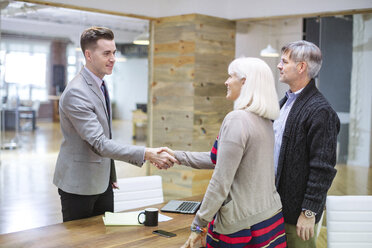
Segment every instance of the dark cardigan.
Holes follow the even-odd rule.
[[[340,122],[336,113],[322,94],[316,88],[314,80],[311,80],[297,98],[288,116],[283,136],[278,163],[276,182],[276,186],[282,202],[285,223],[296,224],[302,209],[308,209],[316,213],[316,224],[320,219],[324,208],[327,192],[330,187],[335,175],[337,137],[340,127]],[[288,98],[284,97],[280,102],[280,107],[282,107]]]

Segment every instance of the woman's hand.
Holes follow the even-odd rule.
[[[185,243],[181,248],[193,248],[206,247],[206,233],[201,233],[191,232],[191,233],[188,239]],[[196,244],[200,243],[199,242],[200,241],[201,246]]]
[[[165,152],[166,152],[170,155],[174,157],[175,155],[173,150],[167,147],[160,147],[158,153]]]

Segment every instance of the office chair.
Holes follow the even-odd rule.
[[[352,247],[365,248],[372,248],[372,195],[364,196],[328,196],[326,205],[327,221],[327,240],[328,248],[348,248]]]
[[[128,178],[124,178],[118,179],[118,183],[119,189],[114,189],[114,212],[118,212],[126,210],[133,209],[156,204],[162,203],[164,202],[162,184],[162,178],[157,175],[155,176],[134,177]]]

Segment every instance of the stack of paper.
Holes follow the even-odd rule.
[[[115,213],[109,212],[105,212],[103,219],[105,225],[141,225],[138,221],[138,216],[141,211],[135,211],[135,212]]]
[[[103,217],[104,224],[107,226],[114,225],[143,225],[138,223],[138,216],[141,211],[131,211],[133,212],[115,213],[109,212],[105,212],[105,214]],[[165,215],[159,214],[158,219],[159,222],[162,222],[171,220],[172,218]]]

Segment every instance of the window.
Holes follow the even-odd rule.
[[[13,85],[17,90],[16,94],[19,100],[37,100],[42,101],[47,99],[48,91],[47,84],[49,47],[49,42],[39,42],[33,41],[27,42],[19,40],[10,40],[4,39],[1,44],[2,64],[2,79],[5,85]]]
[[[21,85],[32,85],[38,87],[45,87],[46,83],[46,53],[35,53],[33,54],[25,52],[11,52],[6,54],[5,59],[5,82],[10,83],[17,83]]]

